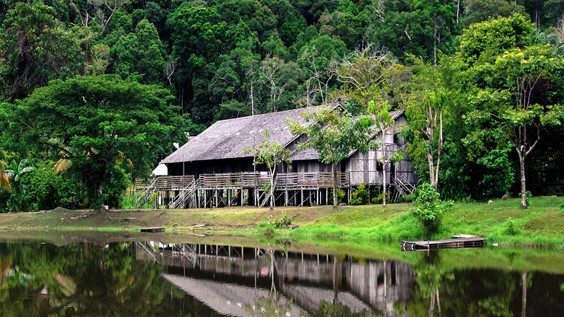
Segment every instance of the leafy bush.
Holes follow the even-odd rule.
[[[47,210],[52,209],[58,206],[68,206],[79,201],[82,193],[81,186],[71,179],[66,178],[54,171],[54,162],[49,160],[38,160],[34,161],[25,159],[18,162],[13,160],[9,172],[11,176],[12,188],[10,192],[3,191],[0,194],[0,211],[28,211]]]
[[[340,202],[343,202],[345,197],[346,197],[346,191],[342,189],[338,188],[340,189],[337,189],[337,193],[338,199]],[[332,188],[329,197],[329,204],[333,204],[333,201]]]
[[[361,183],[358,187],[353,189],[351,193],[351,197],[350,202],[351,205],[362,205],[367,203],[368,201],[368,191],[365,184]]]
[[[274,236],[275,232],[275,228],[273,224],[269,223],[260,223],[258,226],[259,230],[261,230],[264,236],[270,237]]]
[[[383,202],[383,195],[381,192],[370,200],[374,204],[379,204]],[[390,201],[391,196],[389,191],[386,192],[386,197],[387,201]]]
[[[292,218],[288,216],[286,212],[285,211],[281,218],[277,220],[273,220],[271,215],[270,217],[269,215],[269,224],[273,225],[274,228],[279,229],[283,228],[287,228],[291,227],[292,223]]]
[[[338,189],[337,192],[338,198],[339,200],[343,200],[345,198],[346,194],[345,190],[341,189]]]
[[[518,234],[518,229],[510,218],[506,223],[506,227],[504,231],[505,234],[513,236]]]
[[[424,183],[417,188],[415,203],[416,208],[413,212],[413,214],[423,227],[424,231],[424,238],[429,239],[432,234],[436,232],[440,226],[443,214],[452,204],[452,202],[445,202],[440,200],[440,195],[429,183]]]
[[[412,203],[414,200],[414,195],[412,194],[406,194],[408,195],[404,195],[401,199],[402,202],[408,203]]]

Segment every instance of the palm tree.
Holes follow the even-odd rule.
[[[27,194],[28,186],[25,181],[26,175],[33,171],[34,167],[30,165],[30,161],[27,159],[22,159],[18,164],[15,160],[10,163],[10,169],[5,170],[5,173],[10,181],[13,188],[17,195],[12,195],[10,205],[11,205],[10,210],[15,212],[26,210],[24,209],[28,207],[26,201],[30,198]]]
[[[6,172],[7,163],[6,162],[6,155],[4,151],[0,149],[0,187],[5,189],[6,191],[10,191],[11,187],[10,185],[9,178]]]

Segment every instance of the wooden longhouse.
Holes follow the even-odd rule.
[[[286,123],[287,117],[300,122],[304,122],[300,114],[306,111],[316,111],[318,107],[312,107],[218,121],[160,162],[168,167],[168,175],[155,178],[148,184],[138,184],[137,188],[140,193],[137,202],[139,204],[157,196],[158,202],[173,208],[202,208],[226,206],[261,205],[266,195],[265,190],[269,182],[269,176],[265,166],[253,166],[253,154],[246,154],[245,149],[257,147],[265,138],[264,131],[269,131],[270,139],[283,145],[292,151],[291,164],[282,163],[277,169],[275,191],[276,205],[306,206],[324,204],[329,204],[332,183],[331,166],[319,162],[317,152],[310,149],[298,151],[295,145],[306,140],[306,135],[296,136],[291,133]],[[351,189],[363,183],[369,186],[382,185],[382,162],[383,151],[380,149],[366,154],[351,152],[350,157],[339,165],[338,186],[345,191],[347,197],[344,202],[350,197]],[[411,191],[416,181],[416,176],[410,169],[410,160],[404,159],[388,169],[386,183],[393,187],[396,198]],[[399,131],[408,123],[402,110],[391,114],[396,123],[385,135],[386,156],[389,158],[395,152],[406,147],[403,139],[398,136]],[[372,137],[380,139],[380,133]]]

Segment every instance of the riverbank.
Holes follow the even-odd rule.
[[[4,232],[44,231],[78,232],[139,232],[141,228],[162,227],[169,233],[193,235],[249,236],[261,239],[288,239],[298,241],[320,241],[327,240],[350,241],[381,241],[394,243],[404,239],[420,239],[422,235],[421,227],[409,212],[414,208],[408,204],[393,204],[385,207],[379,205],[357,206],[345,206],[336,210],[329,206],[305,207],[281,207],[271,211],[267,208],[231,208],[172,210],[113,210],[106,212],[94,212],[87,210],[69,210],[61,208],[35,213],[0,214],[0,230]],[[564,249],[564,197],[536,197],[531,199],[529,208],[525,210],[519,208],[518,199],[499,200],[488,203],[455,203],[451,210],[445,215],[441,229],[433,238],[439,239],[462,233],[487,237],[488,243],[503,246],[520,246]],[[290,228],[276,228],[281,227],[288,223]]]

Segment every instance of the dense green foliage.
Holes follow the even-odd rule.
[[[416,208],[413,212],[414,217],[419,221],[423,228],[424,234],[424,239],[430,239],[431,235],[438,231],[442,221],[443,213],[448,209],[449,203],[440,200],[440,194],[428,183],[424,183],[417,188],[416,197],[414,204]]]
[[[173,299],[182,297],[183,293],[173,288],[163,279],[159,278],[164,266],[150,262],[139,261],[135,253],[135,246],[133,242],[109,244],[105,247],[87,243],[68,245],[58,248],[50,244],[36,242],[19,245],[12,243],[1,243],[0,250],[0,306],[3,316],[32,315],[42,311],[50,311],[60,315],[105,316],[119,313],[127,316],[156,314],[161,315],[172,315],[176,309]],[[49,289],[49,299],[36,295],[40,289]]]
[[[337,174],[337,165],[349,156],[351,152],[356,150],[362,153],[366,153],[370,149],[374,147],[370,137],[372,132],[370,128],[373,124],[372,118],[368,116],[362,116],[356,119],[347,113],[341,113],[341,109],[337,107],[333,108],[326,106],[318,111],[309,113],[304,113],[302,116],[306,122],[305,126],[297,122],[289,119],[288,123],[290,130],[294,135],[307,135],[308,139],[304,142],[297,145],[298,149],[314,149],[318,154],[318,160],[324,164],[330,165],[333,179],[332,189],[333,195],[333,205],[336,209],[338,205],[338,198],[337,191],[338,187]]]
[[[175,122],[175,108],[167,103],[170,98],[166,89],[122,80],[108,75],[77,77],[73,79],[51,81],[48,86],[38,88],[28,97],[16,103],[13,115],[20,119],[11,123],[9,131],[13,131],[19,144],[26,144],[26,151],[31,151],[37,157],[58,159],[55,171],[66,172],[86,191],[86,198],[91,206],[96,207],[103,203],[116,207],[132,176],[141,177],[151,170],[153,163],[160,157],[166,154],[169,149],[162,141],[171,140],[176,127]],[[19,193],[19,200],[37,196],[24,193],[24,177],[34,169],[25,158],[12,171],[14,192]],[[15,210],[24,210],[32,205],[25,203],[15,205]],[[33,184],[26,190],[39,190],[39,184]],[[41,208],[48,208],[53,206],[41,204]],[[50,179],[49,174],[41,176]]]
[[[562,194],[562,121],[564,36],[563,1],[503,0],[386,0],[243,0],[113,1],[7,0],[0,2],[0,146],[6,151],[6,166],[14,166],[26,159],[36,171],[63,158],[54,148],[46,150],[45,138],[59,142],[67,127],[80,127],[71,114],[81,102],[81,93],[56,101],[59,114],[43,118],[53,125],[32,136],[28,120],[50,106],[39,102],[42,95],[76,79],[90,86],[99,78],[105,78],[104,88],[92,88],[93,98],[106,93],[113,87],[144,85],[164,103],[178,108],[147,107],[142,116],[169,127],[165,138],[160,132],[150,136],[153,125],[133,131],[105,120],[115,129],[126,129],[131,140],[142,135],[147,146],[127,153],[118,148],[134,165],[133,171],[118,163],[107,170],[116,184],[107,184],[105,202],[117,206],[124,179],[146,174],[165,153],[172,150],[172,142],[185,142],[182,132],[199,133],[216,120],[339,101],[353,115],[366,112],[371,101],[380,109],[406,109],[412,128],[404,133],[411,145],[408,150],[421,179],[431,182],[445,197],[482,199],[520,192],[519,180],[535,193]],[[36,199],[6,197],[25,194],[21,188],[10,192],[0,188],[0,210],[48,208]],[[64,179],[78,184],[71,191],[60,189],[61,200],[83,206],[93,203],[82,199],[95,188],[84,188],[74,172]],[[147,100],[124,97],[124,110]],[[80,111],[91,112],[92,98],[87,98]],[[7,206],[7,199],[25,201],[17,208]],[[100,151],[90,140],[73,141]],[[190,117],[180,128],[169,121]],[[41,160],[52,161],[42,167],[38,165]],[[115,152],[108,154],[114,161],[118,157]],[[109,108],[123,107],[112,103]],[[81,166],[75,157],[74,166]]]

